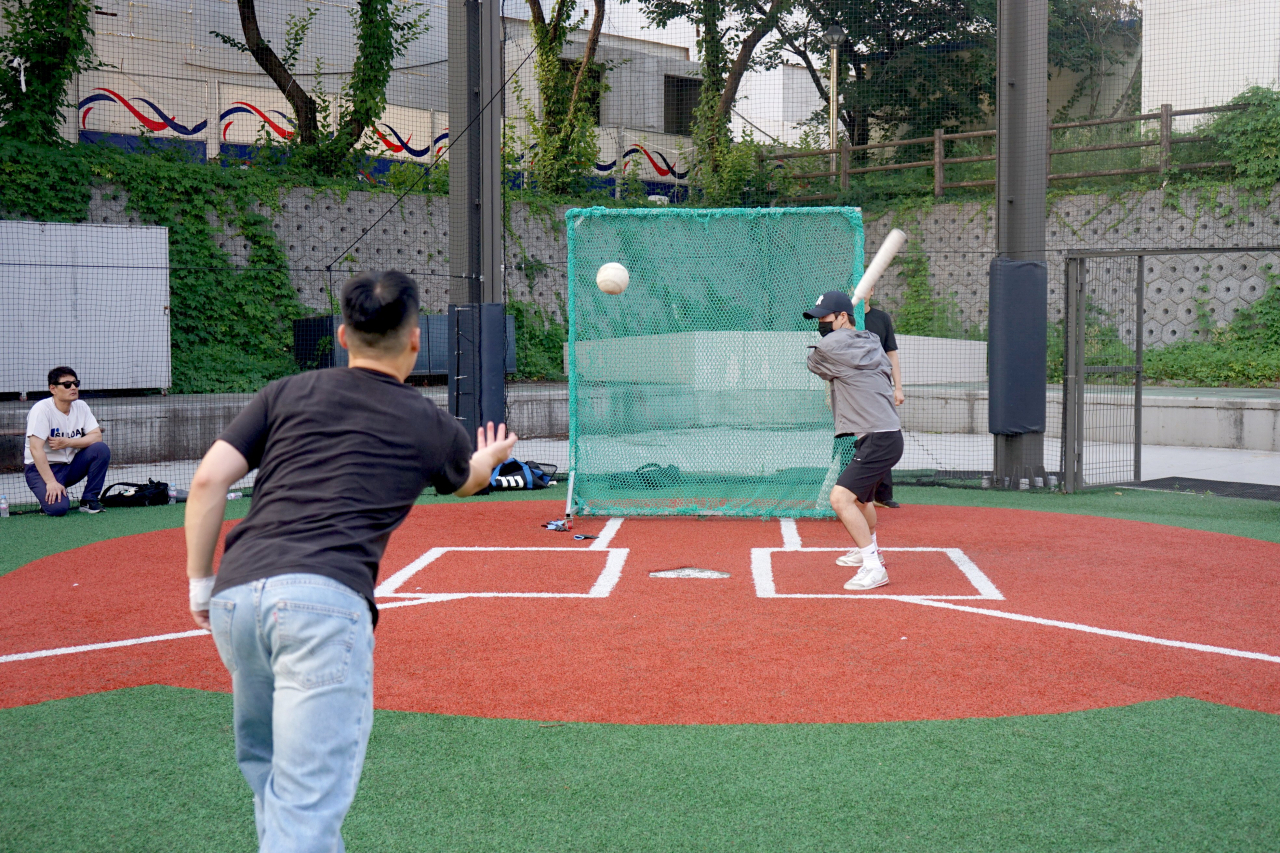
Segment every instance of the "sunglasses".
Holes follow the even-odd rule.
[[[59,385],[65,389],[79,388],[82,383],[78,380],[72,380],[68,381],[62,381],[54,384]]]

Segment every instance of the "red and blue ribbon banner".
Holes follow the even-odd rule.
[[[128,110],[144,127],[153,132],[158,132],[168,129],[182,136],[194,136],[202,133],[207,126],[207,121],[202,121],[190,127],[184,126],[168,115],[157,105],[148,99],[140,97],[128,99],[112,90],[104,88],[95,88],[93,93],[79,102],[80,124],[82,129],[86,128],[86,119],[97,103],[104,102],[116,103]],[[148,116],[134,104],[140,104],[152,112],[154,116]]]

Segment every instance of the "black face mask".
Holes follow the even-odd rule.
[[[834,331],[832,322],[828,321],[820,321],[818,324],[818,330],[821,336],[824,337]]]

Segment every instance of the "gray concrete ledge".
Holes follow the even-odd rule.
[[[112,449],[113,463],[124,465],[199,459],[220,433],[251,398],[247,393],[87,399]],[[1143,444],[1280,452],[1280,390],[1248,389],[1233,393],[1233,389],[1144,388]],[[983,383],[956,383],[944,385],[907,385],[907,400],[900,412],[905,430],[923,433],[986,435],[988,392]],[[524,438],[565,438],[569,432],[568,383],[515,383],[508,387],[508,426]],[[1117,433],[1132,430],[1133,415],[1131,390],[1098,388],[1086,402],[1086,441],[1115,441]],[[0,470],[16,471],[21,469],[23,436],[30,403],[0,402]],[[1061,388],[1052,385],[1048,390],[1048,439],[1061,437]],[[422,394],[443,408],[447,405],[447,388],[437,386],[422,389]],[[759,412],[754,419],[775,425],[780,413]]]

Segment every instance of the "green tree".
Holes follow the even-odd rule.
[[[994,0],[805,0],[778,25],[778,37],[769,48],[775,63],[793,56],[805,66],[823,102],[829,104],[827,48],[820,36],[832,24],[841,27],[848,37],[840,49],[840,121],[850,141],[857,146],[871,142],[873,127],[888,137],[928,137],[936,127],[956,127],[985,118],[994,94]]]
[[[532,134],[529,169],[540,191],[552,195],[566,194],[581,190],[594,164],[597,150],[596,123],[592,105],[604,91],[603,69],[594,61],[605,17],[605,0],[593,0],[594,12],[581,59],[565,62],[561,56],[571,34],[579,29],[586,17],[576,18],[578,0],[556,0],[548,17],[540,0],[528,0],[531,15],[530,28],[534,44],[534,67],[539,89],[541,116],[537,115],[530,103],[525,106]]]
[[[855,146],[871,142],[873,133],[891,138],[929,137],[935,128],[953,129],[986,121],[995,103],[996,0],[801,0],[793,13],[784,17],[767,49],[772,64],[792,57],[805,66],[822,101],[828,104],[829,50],[820,37],[834,23],[848,34],[840,53],[840,123]],[[1089,117],[1105,106],[1100,100],[1106,80],[1127,70],[1140,46],[1141,12],[1135,0],[1051,0],[1046,52],[1053,73],[1072,72],[1080,75],[1066,113],[1082,106]],[[1124,96],[1113,105],[1113,115],[1134,105],[1133,91],[1140,81],[1140,63],[1134,61]],[[898,155],[915,158],[919,152],[900,151]]]
[[[714,203],[736,204],[741,181],[726,174],[726,158],[731,142],[729,122],[742,80],[748,71],[762,66],[762,58],[756,51],[797,0],[770,0],[766,4],[755,0],[643,0],[645,15],[654,26],[664,27],[673,20],[684,19],[694,24],[698,32],[698,47],[702,82],[695,112],[693,134],[697,157],[694,178],[708,200]],[[730,169],[736,176],[739,169]]]
[[[1123,95],[1112,104],[1108,116],[1113,117],[1126,110],[1133,111],[1140,105],[1140,85],[1141,59],[1135,60],[1141,50],[1141,10],[1136,0],[1050,0],[1048,52],[1051,73],[1073,72],[1079,76],[1071,97],[1058,111],[1055,120],[1066,121],[1072,116],[1095,119],[1106,106],[1100,101],[1107,80],[1128,70],[1129,74]]]
[[[296,60],[315,13],[314,8],[301,16],[291,16],[286,27],[286,50],[283,58],[277,54],[261,30],[254,0],[237,0],[244,42],[217,32],[211,33],[230,46],[250,54],[288,100],[295,114],[296,130],[292,141],[302,165],[315,168],[326,174],[336,174],[369,127],[381,117],[386,105],[386,89],[394,63],[427,29],[426,20],[428,12],[421,3],[392,0],[360,0],[350,12],[356,34],[357,54],[345,92],[349,101],[331,134],[323,134],[317,97],[304,89],[294,76]]]
[[[95,67],[91,39],[94,33],[88,19],[96,6],[91,0],[2,0],[0,7],[0,61],[0,123],[0,137],[33,144],[58,144],[62,108],[75,106],[67,97],[69,83],[77,72]]]

